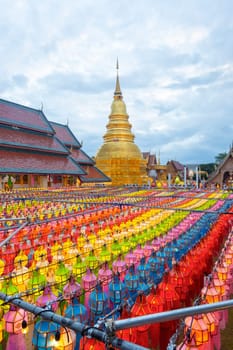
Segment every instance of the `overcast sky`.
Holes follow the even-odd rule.
[[[218,153],[228,151],[233,138],[233,0],[227,0],[120,0],[116,1],[104,0],[13,0],[0,0],[0,65],[1,69],[0,82],[0,98],[8,100],[38,109],[42,107],[46,117],[50,120],[69,125],[79,141],[83,141],[83,150],[93,157],[102,145],[114,92],[116,75],[116,59],[119,58],[119,68],[120,84],[136,143],[142,151],[160,154],[161,162],[166,163],[170,158],[184,163],[197,163],[212,162]]]

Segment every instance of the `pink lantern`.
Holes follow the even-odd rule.
[[[48,284],[44,289],[43,294],[37,298],[36,303],[36,305],[43,308],[44,307],[50,304],[52,309],[55,313],[58,307],[57,297],[52,293],[51,288]]]
[[[84,303],[89,313],[89,302],[90,294],[95,287],[97,283],[97,278],[95,274],[89,269],[88,268],[86,274],[82,277],[81,282],[81,287],[84,289],[85,293],[85,298]]]
[[[136,257],[138,264],[143,256],[144,258],[144,251],[141,247],[141,245],[138,245],[136,249],[135,248],[134,253],[136,256]]]
[[[22,333],[22,323],[25,319],[26,323],[28,319],[27,313],[26,311],[13,305],[10,305],[10,308],[8,312],[4,315],[5,325],[5,330],[9,333],[13,334],[17,334]]]
[[[137,260],[137,258],[136,254],[132,252],[132,249],[127,255],[126,253],[125,260],[126,264],[129,268],[130,265],[136,264]]]
[[[119,255],[116,261],[114,261],[112,265],[112,269],[115,274],[119,273],[120,275],[120,279],[123,280],[126,273],[127,268],[126,265],[125,261],[123,259],[122,261],[121,255]]]
[[[70,301],[75,296],[79,298],[82,292],[81,293],[81,288],[80,284],[76,282],[74,277],[72,274],[69,279],[69,282],[64,286],[63,291],[64,298]]]
[[[102,282],[103,290],[108,296],[109,284],[111,282],[113,274],[112,270],[110,269],[107,262],[105,262],[102,266],[98,273],[98,279]]]

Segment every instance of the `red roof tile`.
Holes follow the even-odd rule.
[[[35,130],[41,132],[45,132],[51,134],[55,133],[50,124],[44,115],[42,111],[34,109],[21,105],[11,102],[0,99],[0,123],[23,128],[31,130]]]
[[[83,150],[74,148],[74,149],[71,150],[71,154],[72,156],[78,163],[83,164],[94,164],[93,158],[92,160]]]
[[[61,141],[66,145],[68,146],[81,147],[81,145],[77,139],[68,126],[69,125],[65,125],[53,122],[50,121],[51,124],[56,133],[56,135],[60,141]]]
[[[32,152],[7,150],[0,149],[0,160],[1,158],[0,167],[0,173],[22,173],[55,174],[60,174],[79,175],[85,173],[78,164],[69,157],[64,156],[52,155],[45,154]]]
[[[52,136],[24,131],[20,129],[17,130],[6,127],[0,127],[0,145],[3,146],[18,148],[33,149],[42,150],[48,152],[68,154],[68,150],[64,147],[58,139]]]
[[[89,165],[82,165],[81,168],[88,174],[86,175],[79,176],[82,182],[107,182],[111,181],[107,176],[102,173],[99,169],[92,165],[88,166]]]

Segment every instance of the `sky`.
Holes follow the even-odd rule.
[[[135,1],[83,0],[13,0],[10,5],[8,0],[0,0],[0,65],[1,69],[0,84],[0,98],[42,110],[49,120],[68,125],[79,141],[83,143],[83,150],[90,156],[94,156],[103,143],[114,93],[116,77],[116,61],[118,56],[120,84],[136,143],[142,152],[150,152],[160,158],[161,163],[165,164],[169,160],[175,160],[185,164],[194,163],[198,164],[214,162],[217,154],[228,151],[233,139],[233,2],[229,0],[153,0]]]

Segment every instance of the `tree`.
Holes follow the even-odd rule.
[[[227,153],[225,152],[221,153],[219,153],[219,154],[215,156],[215,161],[217,165],[220,164],[227,155]]]

